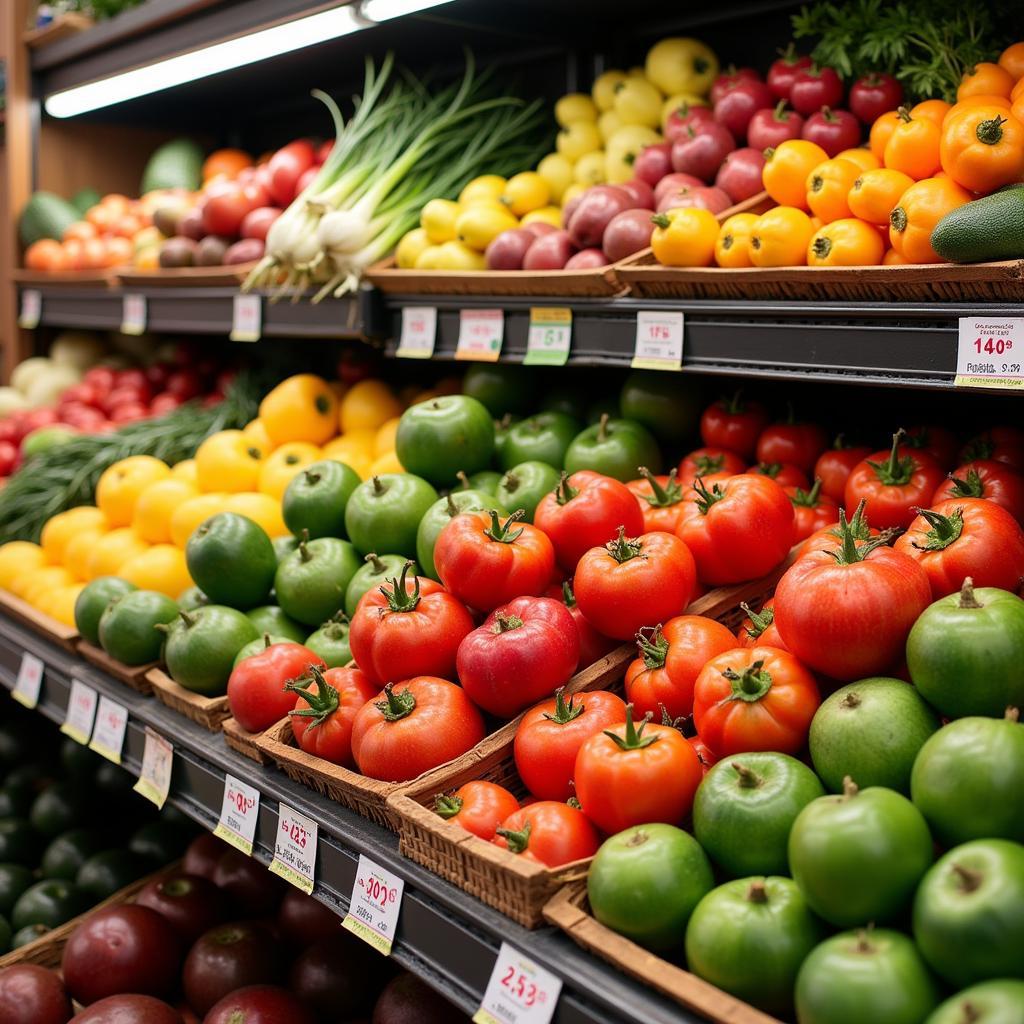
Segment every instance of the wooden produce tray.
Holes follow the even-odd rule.
[[[160,668],[154,668],[147,673],[145,679],[151,684],[153,695],[162,703],[212,732],[219,732],[225,719],[229,717],[230,713],[227,696],[222,696],[211,698],[189,691],[177,683]]]
[[[268,764],[272,762],[270,756],[256,744],[260,733],[252,733],[243,728],[233,717],[230,716],[223,720],[221,727],[227,745],[239,753],[260,764]]]
[[[38,610],[20,598],[5,590],[0,590],[0,609],[22,624],[50,640],[55,642],[70,652],[75,653],[80,638],[77,630]]]
[[[719,1024],[782,1024],[779,1020],[724,992],[674,963],[665,960],[601,924],[590,912],[585,881],[569,883],[544,906],[543,916],[547,922],[559,928],[580,946],[637,980],[691,1011]]]
[[[154,690],[147,677],[150,672],[158,667],[158,662],[153,662],[138,666],[129,666],[111,657],[100,648],[89,643],[83,639],[79,639],[78,651],[85,659],[111,676],[143,695],[150,695]]]
[[[117,268],[109,268],[100,270],[64,271],[44,272],[18,268],[11,272],[11,277],[16,284],[28,287],[51,287],[55,286],[70,287],[110,288],[116,284],[119,272]]]
[[[146,288],[153,287],[234,287],[244,281],[256,263],[249,263],[224,266],[169,268],[154,270],[142,270],[132,267],[122,268],[117,271],[117,280],[122,286]]]

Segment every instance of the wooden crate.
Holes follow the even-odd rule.
[[[166,268],[155,270],[143,270],[133,267],[119,268],[116,272],[117,282],[125,287],[235,287],[245,280],[252,269],[257,265],[254,261],[249,263],[224,266]]]
[[[567,885],[552,898],[544,908],[543,915],[547,922],[561,929],[580,946],[609,963],[621,971],[692,1011],[718,1024],[782,1024],[777,1019],[724,992],[674,963],[665,960],[601,924],[590,913],[585,882],[577,881]]]
[[[38,610],[20,598],[5,590],[0,590],[0,610],[5,612],[12,618],[48,639],[58,644],[70,652],[75,652],[79,639],[77,630]]]
[[[222,723],[221,728],[227,745],[239,753],[260,764],[270,764],[270,756],[255,743],[261,734],[247,731],[234,718],[229,716]]]
[[[79,639],[77,650],[82,657],[111,676],[143,695],[150,695],[153,691],[152,685],[147,677],[149,672],[158,667],[158,662],[153,662],[137,666],[129,666],[109,656],[106,652],[83,639]]]
[[[150,669],[145,678],[151,686],[154,696],[164,704],[212,732],[219,732],[225,719],[230,715],[228,698],[224,696],[210,698],[188,690],[178,684],[160,668]]]
[[[107,288],[114,286],[118,272],[114,269],[44,272],[18,268],[12,271],[11,277],[16,284],[28,287],[49,287],[53,286]]]

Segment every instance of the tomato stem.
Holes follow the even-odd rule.
[[[682,488],[676,481],[677,469],[671,469],[666,485],[662,486],[647,467],[640,467],[639,471],[642,477],[647,480],[651,487],[652,494],[642,496],[647,503],[653,508],[666,508],[681,502],[683,497]]]
[[[509,851],[515,854],[521,854],[527,849],[532,828],[532,824],[528,821],[520,831],[498,828],[495,834],[501,836],[506,839]]]
[[[606,545],[606,549],[620,564],[639,556],[643,547],[641,538],[626,538],[624,526],[620,525],[616,538]]]
[[[756,702],[765,696],[770,689],[773,681],[770,673],[763,670],[763,660],[757,660],[740,673],[736,673],[732,668],[726,668],[721,674],[732,683],[732,695],[726,700],[738,700],[750,703]]]
[[[339,694],[337,689],[327,682],[319,668],[311,664],[308,674],[297,679],[286,681],[284,688],[295,692],[310,705],[306,709],[289,711],[289,716],[311,718],[308,728],[314,728],[323,724],[339,708]],[[309,687],[315,682],[317,689],[316,693],[310,692]]]
[[[571,795],[566,801],[566,805],[574,809],[582,811],[582,805],[579,800],[575,795]]]
[[[696,502],[701,515],[707,515],[710,507],[725,497],[725,493],[718,483],[714,483],[710,492],[703,481],[702,477],[698,476],[694,480],[692,486],[699,496]]]
[[[519,509],[507,516],[504,524],[500,524],[497,511],[492,509],[488,511],[491,519],[491,527],[484,531],[486,536],[495,541],[503,543],[513,543],[523,532],[523,527],[513,531],[509,530],[509,526],[525,517],[525,510]]]
[[[751,883],[745,898],[748,902],[756,904],[764,904],[768,902],[768,898],[764,879],[757,879]]]
[[[496,634],[501,634],[521,628],[523,625],[523,620],[517,616],[498,611],[495,616],[495,623],[491,630]]]
[[[962,458],[966,461],[974,462],[974,461],[991,459],[995,451],[996,447],[995,443],[989,438],[980,435],[968,442],[962,453]]]
[[[421,599],[419,579],[417,575],[413,577],[414,583],[412,594],[407,590],[407,578],[409,570],[415,564],[410,560],[404,562],[400,578],[392,578],[386,582],[391,584],[391,590],[384,584],[378,589],[386,597],[390,611],[398,613],[414,611]]]
[[[951,475],[949,479],[954,485],[951,491],[952,496],[960,498],[983,498],[985,494],[984,484],[976,469],[972,467],[968,471],[964,480]]]
[[[774,623],[774,611],[772,607],[763,607],[759,613],[754,612],[747,602],[741,602],[740,607],[750,620],[750,627],[745,627],[745,632],[752,640],[756,640]]]
[[[925,551],[942,551],[958,540],[962,533],[964,524],[962,507],[955,509],[951,515],[947,516],[932,510],[918,507],[911,509],[925,519],[931,527],[925,534],[926,542],[922,545],[913,540],[912,544],[915,549]]]
[[[639,655],[643,660],[646,669],[652,670],[664,667],[669,649],[669,643],[662,630],[662,625],[658,624],[654,627],[645,627],[638,631],[635,635]]]
[[[638,728],[633,720],[633,704],[629,703],[626,708],[625,727],[625,737],[621,736],[610,730],[605,730],[604,735],[612,739],[619,749],[623,751],[628,751],[646,748],[660,738],[656,735],[644,736],[643,732],[652,716],[649,711],[645,714]]]
[[[671,220],[667,213],[662,212],[655,214],[651,217],[651,221],[657,228],[665,229],[670,226]]]
[[[763,462],[759,462],[755,468],[755,472],[768,477],[774,480],[778,476],[782,469],[782,463],[776,462],[771,463]]]
[[[559,505],[564,505],[574,498],[579,493],[578,489],[571,486],[568,480],[568,475],[564,470],[560,477],[559,483],[556,489],[556,500]]]
[[[801,507],[805,507],[813,509],[818,507],[822,482],[821,478],[815,478],[814,483],[810,490],[806,491],[804,489],[797,487],[794,494],[790,496],[791,503],[795,506]]]
[[[700,454],[694,461],[697,476],[703,476],[723,471],[725,460],[725,455],[718,455]]]
[[[958,607],[962,609],[979,609],[985,606],[978,600],[974,591],[972,576],[967,576],[964,580],[960,592],[960,596]]]
[[[446,820],[456,816],[461,810],[464,802],[462,798],[454,794],[441,794],[436,797],[435,802],[435,812],[441,817]]]
[[[392,683],[387,683],[384,688],[385,700],[374,702],[376,706],[386,721],[393,722],[406,717],[416,709],[416,700],[409,688],[395,694]]]
[[[726,413],[730,415],[738,415],[743,413],[746,407],[742,398],[743,392],[740,388],[731,397],[723,397],[720,401],[721,406]],[[780,102],[780,107],[786,106],[784,100]]]
[[[997,115],[996,117],[979,122],[976,128],[975,133],[978,140],[983,144],[992,146],[997,144],[1003,139],[1003,126],[1007,121],[1007,119]]]
[[[875,549],[888,543],[891,533],[884,532],[873,538],[858,543],[857,532],[846,519],[844,509],[840,508],[838,531],[835,535],[840,539],[841,543],[839,550],[829,552],[839,565],[850,565],[863,560]],[[854,521],[860,516],[866,530],[868,528],[862,513],[866,504],[866,499],[861,499],[854,517]]]
[[[738,776],[738,784],[741,788],[748,789],[759,788],[763,783],[763,778],[744,765],[738,762],[731,762],[731,766]]]
[[[564,697],[564,687],[559,687],[555,694],[555,713],[544,712],[542,717],[558,725],[565,725],[581,716],[585,709],[585,705],[581,704],[576,705],[572,694],[567,702]]]
[[[565,580],[562,584],[563,601],[567,608],[571,609],[577,605],[571,581]]]

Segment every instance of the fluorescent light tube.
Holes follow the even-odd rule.
[[[374,22],[380,22],[416,13],[451,1],[449,0],[364,0],[359,11],[362,16]]]

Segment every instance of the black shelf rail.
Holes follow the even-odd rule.
[[[393,955],[397,962],[434,985],[471,1015],[481,1003],[501,942],[506,941],[563,979],[563,989],[552,1021],[560,1024],[696,1024],[700,1019],[592,958],[549,927],[530,932],[398,854],[397,837],[291,780],[275,769],[262,767],[228,748],[221,734],[211,733],[149,697],[140,695],[73,654],[7,618],[0,615],[0,686],[13,690],[24,653],[38,657],[46,667],[37,710],[59,724],[64,722],[73,677],[125,707],[129,714],[121,765],[134,776],[140,775],[147,725],[173,744],[174,756],[169,801],[211,832],[219,820],[227,773],[258,789],[261,795],[253,856],[266,865],[272,859],[280,802],[318,822],[318,845],[315,896],[340,915],[346,914],[360,853],[403,879],[405,886]]]

